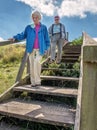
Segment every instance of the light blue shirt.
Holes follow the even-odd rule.
[[[53,31],[54,35],[56,33],[60,33],[60,24],[54,24]]]

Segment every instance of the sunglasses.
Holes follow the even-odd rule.
[[[55,19],[55,21],[59,20],[60,19]]]

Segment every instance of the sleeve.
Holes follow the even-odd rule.
[[[46,48],[47,51],[50,46],[50,41],[48,31],[46,25],[45,27],[45,34],[44,34],[45,36]]]
[[[14,39],[20,41],[26,39],[27,35],[27,26],[24,31],[21,33],[14,36],[13,37]]]
[[[65,40],[66,38],[66,34],[65,27],[62,23],[62,32],[64,35]]]

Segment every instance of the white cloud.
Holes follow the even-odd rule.
[[[55,14],[59,14],[61,17],[66,16],[70,17],[73,16],[80,16],[78,17],[83,18],[87,16],[86,12],[87,14],[87,12],[95,14],[97,14],[97,0],[61,0],[63,1],[59,0],[61,1],[55,0],[17,0],[15,1],[19,1],[23,2],[31,7],[35,9],[37,9],[42,13],[48,16],[53,16]]]
[[[5,40],[1,37],[0,36],[0,41],[4,41]]]
[[[87,0],[64,0],[61,5],[61,6],[58,11],[58,13],[62,16],[69,16],[67,17],[74,16],[78,16],[82,18],[86,17],[87,13],[86,15],[87,12],[95,14],[97,14],[97,0],[91,0],[93,1]]]
[[[97,38],[92,38],[96,41],[97,41]]]
[[[52,0],[16,0],[19,1],[23,2],[33,8],[38,10],[42,13],[48,16],[52,16],[54,14],[55,8],[54,4],[53,4]]]

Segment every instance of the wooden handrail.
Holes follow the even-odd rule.
[[[17,41],[13,42],[9,40],[3,40],[5,41],[0,41],[0,46],[4,46],[12,44],[21,43],[21,41]]]

